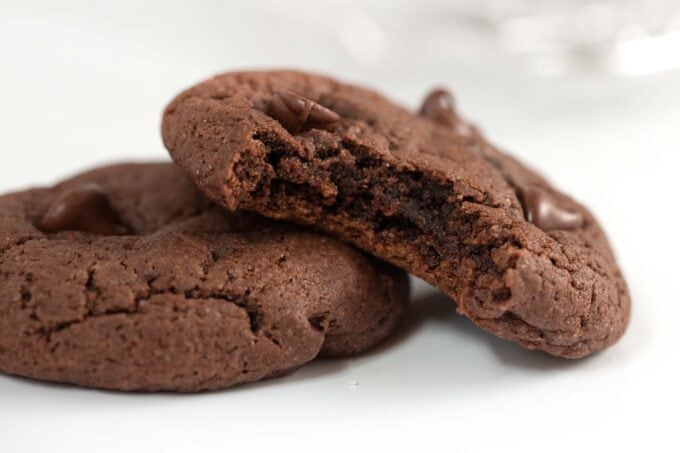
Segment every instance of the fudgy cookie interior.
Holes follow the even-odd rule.
[[[235,167],[236,177],[245,185],[254,189],[245,196],[244,203],[258,211],[276,213],[293,206],[295,212],[321,211],[317,215],[327,216],[344,225],[356,225],[350,233],[357,236],[369,235],[377,248],[393,247],[395,243],[403,244],[400,258],[419,262],[425,273],[439,268],[449,276],[447,284],[453,286],[471,275],[478,275],[480,291],[485,291],[485,302],[499,302],[509,298],[509,292],[500,279],[503,275],[490,254],[507,239],[502,236],[489,237],[485,232],[489,225],[479,221],[479,214],[465,209],[465,203],[476,203],[470,197],[458,196],[455,186],[422,171],[399,168],[381,160],[380,156],[350,141],[342,141],[339,147],[314,149],[313,155],[302,155],[272,134],[257,133],[253,138],[263,144],[264,156],[249,154],[244,156],[243,164]]]

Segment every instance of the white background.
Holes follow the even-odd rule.
[[[167,159],[159,137],[160,114],[166,102],[182,88],[221,70],[256,67],[295,67],[325,72],[374,87],[413,109],[430,86],[443,83],[455,91],[461,111],[484,129],[493,141],[528,161],[593,209],[608,231],[633,293],[633,319],[626,335],[616,346],[582,361],[567,361],[525,350],[480,331],[452,312],[452,304],[435,290],[417,281],[409,321],[394,338],[373,352],[354,359],[315,362],[289,377],[203,395],[127,394],[89,390],[0,376],[0,452],[180,451],[336,450],[501,451],[680,451],[677,430],[680,298],[677,277],[680,128],[680,73],[669,72],[628,79],[596,72],[547,76],[523,60],[449,26],[444,2],[373,1],[362,5],[333,2],[175,2],[171,1],[43,2],[0,0],[0,191],[51,183],[93,165],[123,160]]]

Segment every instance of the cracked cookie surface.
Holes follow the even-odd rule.
[[[334,239],[287,223],[270,221],[255,215],[229,213],[208,201],[174,164],[126,164],[96,169],[48,189],[37,189],[0,196],[0,371],[40,379],[108,389],[191,391],[216,389],[284,374],[319,356],[342,356],[358,353],[376,344],[395,328],[409,294],[406,274]],[[66,212],[58,207],[60,197],[74,199],[73,192],[80,195],[78,207],[89,205],[106,193],[106,210],[115,209],[117,226],[107,235],[72,229],[46,233],[37,227],[48,212]],[[83,212],[72,216],[85,226]],[[91,184],[97,184],[97,193],[92,196]]]
[[[562,357],[579,358],[614,343],[624,332],[631,312],[628,291],[601,227],[586,209],[514,159],[496,150],[475,130],[454,115],[441,115],[443,109],[452,109],[451,103],[440,91],[429,98],[419,115],[406,111],[372,91],[341,83],[326,77],[290,71],[228,73],[214,77],[179,94],[165,110],[162,129],[164,142],[173,158],[208,196],[229,209],[249,209],[273,218],[289,220],[324,230],[420,277],[443,290],[456,301],[458,311],[497,336]],[[306,115],[313,110],[334,112],[335,116],[323,124],[313,124]],[[288,102],[280,101],[283,92]]]

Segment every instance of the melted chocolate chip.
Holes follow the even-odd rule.
[[[334,112],[311,100],[291,92],[285,91],[281,91],[274,94],[269,105],[269,112],[271,116],[281,123],[292,135],[304,129],[316,128],[323,129],[328,127],[336,123],[340,120],[340,116]]]
[[[577,229],[582,226],[584,221],[583,215],[579,212],[568,208],[564,206],[550,194],[545,190],[535,186],[528,186],[524,187],[519,187],[517,191],[525,212],[526,219],[544,231]]]
[[[450,92],[444,89],[435,89],[429,93],[423,102],[419,114],[441,125],[449,127],[462,136],[469,137],[475,133],[474,128],[464,122],[457,114],[455,108],[455,102],[454,98]]]
[[[126,229],[121,222],[117,213],[112,206],[105,191],[100,185],[93,183],[84,183],[68,189],[57,196],[41,220],[39,228],[46,232],[56,232],[70,230],[80,230],[105,235],[118,235],[126,233]]]
[[[455,127],[458,121],[458,117],[455,110],[455,101],[451,93],[444,89],[435,89],[429,93],[423,102],[420,111],[421,115],[445,126]]]

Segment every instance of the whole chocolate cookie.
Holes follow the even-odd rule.
[[[243,208],[313,226],[337,236],[415,274],[443,290],[457,302],[458,311],[497,336],[564,357],[579,358],[614,343],[623,333],[629,318],[630,304],[628,292],[602,229],[587,210],[515,160],[493,149],[475,130],[458,119],[451,98],[441,91],[428,96],[420,116],[406,111],[371,91],[310,74],[284,71],[227,73],[182,92],[165,110],[162,129],[164,142],[174,158],[210,198],[230,209]]]
[[[284,374],[319,356],[342,356],[357,353],[374,345],[394,330],[408,298],[408,282],[405,273],[332,238],[285,223],[275,222],[253,215],[228,213],[203,197],[177,166],[168,163],[119,165],[94,170],[47,189],[36,189],[0,197],[0,371],[34,378],[109,389],[194,391],[216,389]]]

